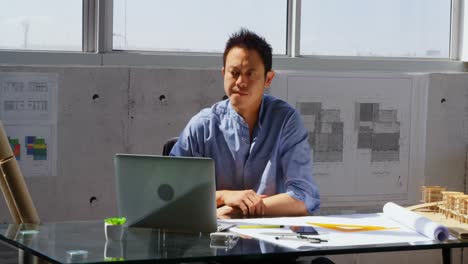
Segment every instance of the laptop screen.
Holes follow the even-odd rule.
[[[174,157],[150,155],[116,154],[114,160],[115,164],[116,186],[119,215],[126,218],[129,226],[137,227],[158,228],[174,231],[195,232],[212,232],[217,230],[216,213],[214,164],[213,160],[208,158]]]

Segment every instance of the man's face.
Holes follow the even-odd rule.
[[[268,72],[265,78],[265,68],[262,60],[257,51],[238,47],[233,47],[228,53],[226,57],[225,67],[223,67],[222,72],[224,79],[224,89],[226,94],[229,98],[232,105],[235,110],[240,113],[247,113],[250,111],[257,110],[261,103],[264,91],[270,84],[274,76],[274,72],[272,71]]]

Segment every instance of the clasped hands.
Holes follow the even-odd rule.
[[[230,217],[234,215],[247,216],[265,216],[266,207],[263,198],[268,197],[265,195],[258,195],[255,191],[251,190],[242,190],[238,191],[224,190],[219,192],[219,197],[217,194],[217,205],[218,203],[217,216],[220,218],[226,218]]]

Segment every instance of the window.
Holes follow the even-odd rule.
[[[302,55],[324,55],[410,57],[437,58],[449,58],[450,38],[451,0],[355,0],[351,1],[333,0],[306,0],[302,2],[301,15],[301,38],[300,47]]]
[[[82,0],[76,0],[64,1],[58,0],[43,0],[39,1],[29,0],[17,0],[13,1],[5,0],[0,0],[0,49],[44,50],[82,51]]]
[[[113,50],[141,50],[187,52],[223,52],[226,39],[232,33],[243,27],[247,28],[264,36],[272,45],[274,54],[286,54],[287,0],[239,0],[235,1],[215,0],[194,1],[190,0],[156,0],[136,1],[114,0]]]
[[[152,65],[161,67],[194,68],[211,68],[219,66],[219,53],[223,52],[226,39],[242,27],[249,29],[265,37],[272,46],[275,56],[275,68],[293,70],[367,69],[424,71],[441,69],[459,71],[465,69],[460,57],[467,61],[467,41],[462,42],[468,27],[461,24],[468,13],[460,8],[468,9],[463,0],[279,0],[239,0],[235,1],[219,0],[141,0],[137,1],[119,0],[70,0],[66,1],[52,0],[35,1],[31,0],[0,1],[0,62],[8,64],[52,64],[109,65]],[[43,52],[39,51],[80,51],[76,52]],[[156,51],[147,53],[126,51]],[[14,52],[19,50],[39,52]]]

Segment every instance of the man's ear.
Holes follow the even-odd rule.
[[[267,72],[266,76],[265,83],[264,87],[267,88],[270,86],[273,79],[275,75],[275,73],[272,69],[271,71]]]
[[[226,75],[225,74],[225,69],[223,66],[221,70],[222,76]]]

